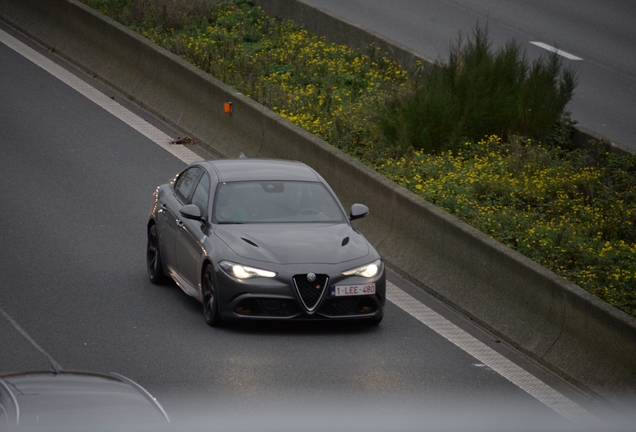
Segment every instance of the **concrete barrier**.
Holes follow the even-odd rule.
[[[612,403],[630,405],[636,403],[636,320],[416,196],[310,134],[122,26],[74,0],[3,0],[0,4],[0,18],[95,77],[123,93],[162,119],[199,140],[220,156],[237,157],[241,151],[249,157],[269,157],[300,160],[317,169],[333,187],[347,208],[352,202],[363,202],[371,208],[371,215],[355,223],[377,248],[392,268],[444,300],[510,344],[563,377]],[[233,114],[223,114],[223,102],[233,102]]]

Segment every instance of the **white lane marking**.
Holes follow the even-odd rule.
[[[202,158],[184,146],[169,144],[173,140],[169,136],[88,84],[79,78],[5,32],[0,29],[0,41],[16,52],[51,74],[75,90],[136,130],[187,164],[202,160]]]
[[[434,331],[472,356],[485,366],[490,368],[515,385],[562,416],[577,424],[588,424],[599,420],[586,410],[534,376],[467,333],[391,283],[387,281],[387,299]]]
[[[48,359],[51,366],[58,370],[63,370],[60,364],[54,360],[52,356],[50,355],[32,338],[30,336],[25,330],[20,327],[18,323],[14,320],[0,307],[0,313],[10,324],[14,328],[30,343],[41,353]]]
[[[566,418],[576,423],[586,423],[597,418],[532,375],[474,338],[389,282],[387,282],[387,299],[454,344],[522,389],[535,398]],[[59,79],[144,135],[186,163],[203,160],[188,148],[169,144],[170,137],[72,74],[1,30],[0,31],[0,41]],[[19,325],[0,309],[0,311],[10,323],[55,365],[59,366]]]
[[[530,41],[530,43],[534,45],[544,49],[562,56],[571,60],[577,60],[582,61],[583,59],[581,58],[566,52],[558,49],[555,47],[546,44],[541,42],[534,41]]]

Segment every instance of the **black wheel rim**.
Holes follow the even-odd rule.
[[[216,312],[215,305],[215,299],[213,290],[212,279],[212,275],[210,270],[206,270],[203,281],[204,287],[204,297],[203,301],[204,313],[205,318],[208,323],[212,323],[214,321]]]
[[[147,261],[148,269],[151,275],[155,276],[158,262],[158,258],[157,237],[155,230],[151,228],[148,234],[147,257]]]

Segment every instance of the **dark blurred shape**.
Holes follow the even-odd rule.
[[[165,430],[170,422],[167,414],[155,398],[137,383],[119,374],[103,374],[80,372],[59,372],[36,371],[4,374],[0,375],[0,431],[6,426],[10,430],[39,430],[54,431],[61,430],[122,431]]]

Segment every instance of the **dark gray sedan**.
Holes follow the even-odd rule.
[[[147,228],[147,267],[150,280],[159,285],[170,277],[186,293],[202,302],[205,320],[209,325],[218,326],[224,320],[251,319],[293,319],[310,320],[355,319],[377,324],[382,320],[386,286],[384,265],[377,251],[351,224],[352,220],[366,216],[369,210],[363,204],[353,204],[348,216],[332,190],[322,177],[310,167],[299,162],[259,159],[228,159],[193,163],[171,181],[158,187],[154,192]]]

